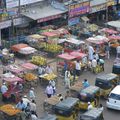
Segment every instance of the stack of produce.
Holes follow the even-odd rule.
[[[6,113],[11,116],[16,115],[21,112],[19,109],[13,108],[15,107],[9,104],[5,105],[4,104],[1,108],[0,106],[0,110],[4,112],[5,113]]]
[[[47,61],[46,59],[40,56],[33,56],[31,62],[36,65],[46,65]]]
[[[54,53],[58,53],[58,52],[62,51],[62,46],[55,44],[49,44],[45,45],[45,46],[44,50],[48,52]]]
[[[45,76],[44,75],[44,79],[49,80],[54,80],[57,76],[55,74],[51,73],[52,74],[49,74]]]
[[[31,73],[27,73],[24,75],[24,79],[28,81],[36,80],[37,78],[37,76]]]

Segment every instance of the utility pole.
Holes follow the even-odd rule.
[[[108,0],[106,0],[106,22],[108,22]]]

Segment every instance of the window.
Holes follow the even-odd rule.
[[[120,100],[120,95],[112,93],[111,93],[109,97],[116,100]]]

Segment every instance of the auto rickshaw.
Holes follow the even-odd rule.
[[[76,120],[78,116],[78,112],[76,108],[78,107],[76,107],[78,104],[79,99],[77,98],[67,97],[69,98],[67,98],[60,102],[56,105],[54,107],[54,113],[58,116],[56,117],[60,120]]]
[[[104,120],[103,115],[102,109],[101,111],[99,108],[94,108],[86,112],[80,116],[80,120]]]
[[[101,87],[100,88],[100,96],[103,96],[105,98],[109,95],[110,91],[118,84],[119,80],[119,79],[118,75],[117,75],[113,73],[107,73],[109,74],[102,75],[97,77],[95,82],[95,86]]]
[[[82,89],[79,94],[78,97],[80,101],[79,102],[79,109],[86,110],[87,110],[88,106],[88,102],[92,102],[90,103],[95,107],[97,107],[99,103],[100,90],[99,87],[95,86],[89,86],[89,87]]]

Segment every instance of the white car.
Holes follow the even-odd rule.
[[[107,108],[115,109],[116,110],[120,110],[120,85],[117,85],[110,93],[108,99],[106,103],[107,103]]]

